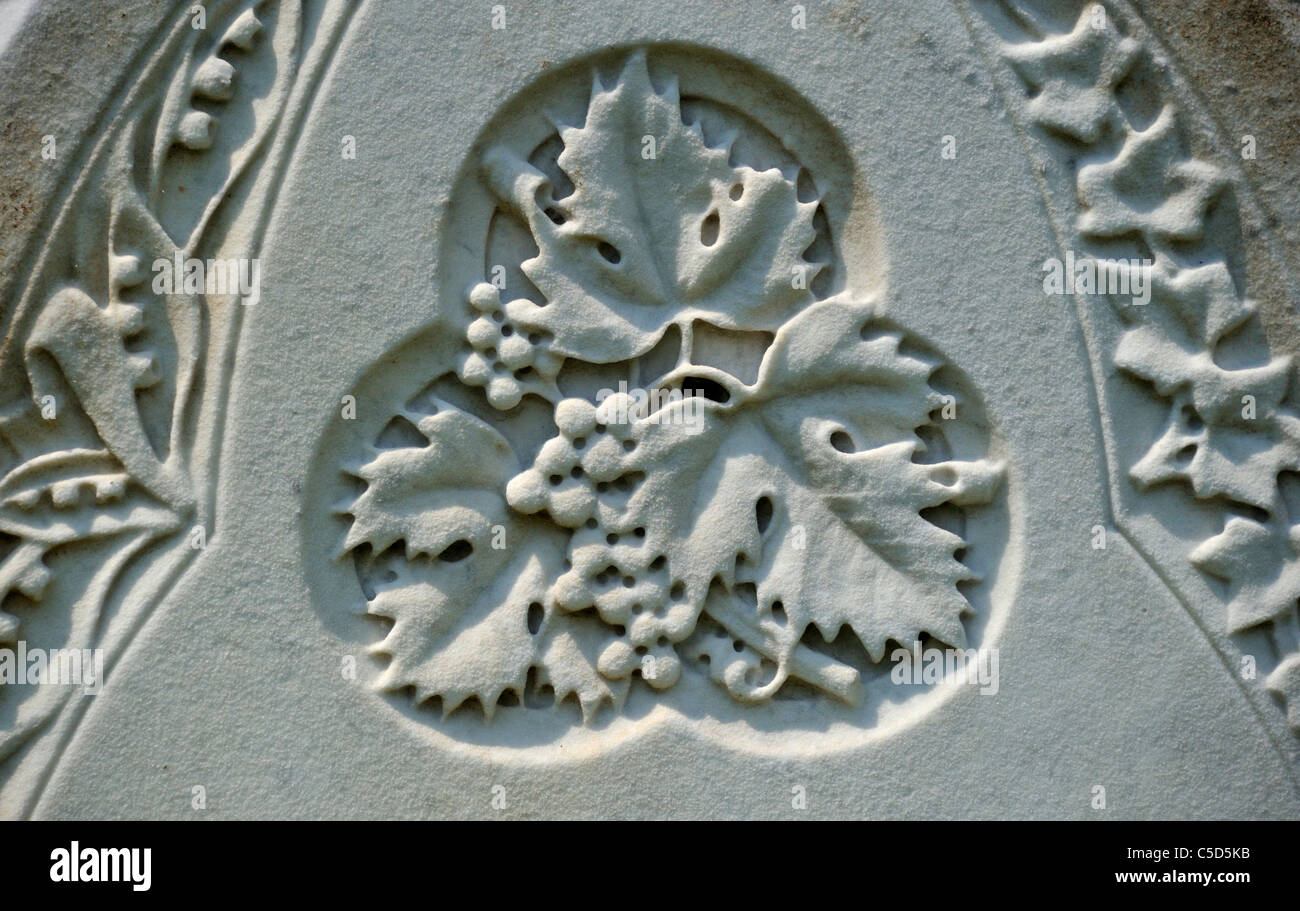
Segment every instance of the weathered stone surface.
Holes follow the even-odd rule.
[[[1218,12],[1163,4],[1034,0],[726,6],[566,2],[437,9],[425,3],[229,0],[204,5],[49,3],[23,19],[4,55],[0,401],[0,814],[13,817],[788,816],[1295,818],[1300,806],[1300,414],[1295,397],[1294,169],[1283,114],[1295,67],[1294,12],[1261,1],[1235,29],[1277,24],[1276,51],[1256,82],[1245,51],[1205,62]],[[85,651],[89,687],[26,681],[31,658]]]

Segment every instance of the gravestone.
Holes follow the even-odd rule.
[[[19,818],[618,817],[1296,818],[1300,806],[1300,405],[1295,388],[1294,135],[1261,98],[1289,87],[1300,20],[1285,4],[1246,4],[1285,56],[1243,93],[1250,66],[1197,59],[1213,11],[1160,2],[1013,0],[719,4],[573,2],[452,4],[332,0],[88,3],[1,6],[5,95],[0,418],[0,815]]]

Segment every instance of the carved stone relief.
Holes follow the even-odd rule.
[[[446,238],[472,250],[443,275],[445,330],[459,339],[453,364],[399,387],[379,431],[319,469],[344,473],[335,501],[348,526],[339,550],[355,563],[367,611],[384,626],[371,651],[387,665],[377,685],[431,707],[430,721],[459,710],[502,725],[509,714],[561,707],[557,724],[599,723],[606,705],[618,712],[633,686],[663,693],[692,678],[707,679],[755,713],[773,699],[830,702],[827,709],[870,726],[862,692],[893,667],[886,654],[902,645],[978,648],[993,604],[988,581],[962,560],[976,549],[995,573],[1007,529],[1004,457],[977,395],[955,366],[882,314],[877,289],[850,288],[816,175],[762,123],[762,113],[730,104],[718,77],[729,62],[698,53],[686,81],[673,70],[677,50],[650,47],[578,62],[514,103],[544,114],[533,124],[499,117],[475,143],[451,202]]]
[[[647,763],[671,741],[704,764],[726,760],[756,776],[800,762],[856,787],[937,773],[918,794],[971,792],[972,772],[944,750],[1012,745],[1032,770],[1068,711],[1130,733],[1106,669],[1146,636],[1193,654],[1187,706],[1217,705],[1262,746],[1250,786],[1286,811],[1300,792],[1300,411],[1284,335],[1295,289],[1232,140],[1203,108],[1162,39],[1120,0],[959,0],[947,18],[881,4],[827,4],[824,62],[786,42],[792,22],[723,28],[699,10],[628,11],[625,28],[600,20],[586,37],[563,17],[527,52],[418,16],[398,27],[401,5],[330,0],[224,0],[167,6],[80,148],[61,153],[60,184],[4,287],[0,411],[0,816],[40,816],[68,805],[94,738],[139,691],[144,652],[160,660],[229,606],[255,604],[225,630],[180,689],[275,711],[308,692],[287,726],[345,725],[339,751],[410,758],[404,786],[505,768],[551,781],[607,763]],[[4,654],[31,646],[98,652],[121,695],[82,699],[72,687],[8,686]],[[355,229],[372,248],[392,246],[407,273],[375,278],[380,251],[348,259],[336,225],[311,226],[333,192],[358,194]],[[297,677],[222,677],[278,629]],[[435,60],[513,60],[494,75],[413,76],[415,47]],[[237,726],[265,748],[271,717],[221,705],[213,715]],[[267,390],[285,400],[281,426],[252,401]],[[1076,724],[1064,749],[1090,750],[1096,733]],[[229,756],[228,741],[184,745],[198,756]],[[323,301],[305,277],[316,263],[332,282]],[[958,667],[921,672],[928,654],[958,656]],[[397,124],[380,96],[409,94]],[[1133,639],[1095,617],[1133,617]],[[420,237],[387,220],[416,211]],[[381,184],[401,170],[402,192],[386,198]]]
[[[279,180],[322,68],[350,15],[347,3],[239,1],[207,4],[203,29],[187,13],[169,20],[145,69],[125,86],[94,146],[66,176],[63,200],[33,250],[22,294],[5,308],[0,425],[0,645],[40,640],[46,648],[103,650],[107,672],[211,532],[226,399],[244,313],[254,300],[256,257]],[[0,699],[0,760],[12,761],[14,781],[40,781],[88,705],[70,687],[9,687]],[[206,264],[233,262],[243,269],[207,276]]]
[[[1098,259],[1151,262],[1149,302],[1118,294],[1110,298],[1119,325],[1102,330],[1110,339],[1091,343],[1100,371],[1111,376],[1101,394],[1117,481],[1117,512],[1146,512],[1141,495],[1166,486],[1179,488],[1184,499],[1160,512],[1165,529],[1192,544],[1184,556],[1205,578],[1191,598],[1214,606],[1206,621],[1234,666],[1245,656],[1260,663],[1263,688],[1283,705],[1289,726],[1300,737],[1300,567],[1299,559],[1300,412],[1294,398],[1294,365],[1290,357],[1273,353],[1247,288],[1240,195],[1244,192],[1227,155],[1205,139],[1186,93],[1170,79],[1167,55],[1123,8],[1108,19],[1087,5],[1060,31],[1036,4],[1011,1],[975,4],[990,30],[990,50],[1007,65],[1009,104],[1026,131],[1030,154],[1037,158],[1061,245]],[[1162,413],[1157,424],[1133,426],[1132,393],[1153,397]],[[1093,309],[1079,308],[1084,323],[1102,319]]]

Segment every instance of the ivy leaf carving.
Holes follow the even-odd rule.
[[[729,163],[729,141],[717,149],[707,144],[700,126],[684,122],[675,81],[660,92],[653,86],[643,50],[631,55],[616,85],[606,90],[596,79],[583,126],[559,126],[564,148],[557,163],[575,187],[570,195],[555,200],[556,189],[542,172],[501,147],[488,152],[484,164],[487,183],[525,217],[540,252],[521,267],[549,304],[518,315],[531,329],[552,334],[551,351],[595,363],[609,363],[640,355],[653,346],[670,323],[702,318],[720,327],[773,331],[813,299],[808,286],[821,267],[802,256],[816,238],[812,220],[819,202],[800,202],[795,183],[776,169],[761,171]],[[792,281],[794,270],[804,270],[805,282]]]
[[[1088,163],[1079,169],[1078,192],[1084,210],[1078,218],[1078,230],[1085,235],[1102,238],[1115,237],[1136,231],[1155,237],[1177,241],[1198,240],[1204,232],[1206,211],[1227,182],[1223,171],[1211,163],[1183,157],[1175,108],[1166,105],[1153,123],[1144,130],[1128,129],[1124,146],[1115,157]]]
[[[1238,296],[1225,262],[1214,262],[1200,267],[1177,269],[1162,255],[1151,272],[1151,302],[1144,306],[1129,306],[1121,311],[1127,319],[1140,321],[1122,332],[1115,354],[1116,366],[1152,384],[1157,394],[1171,402],[1164,430],[1129,473],[1142,488],[1170,481],[1186,481],[1199,499],[1224,497],[1274,513],[1282,507],[1276,480],[1280,471],[1300,469],[1300,420],[1283,406],[1290,380],[1291,358],[1263,356],[1257,364],[1226,369],[1216,360],[1215,351],[1221,339],[1255,316],[1255,304]]]
[[[1265,680],[1265,687],[1283,700],[1286,706],[1288,723],[1294,733],[1300,735],[1300,654],[1293,653],[1283,660]]]
[[[1284,413],[1268,414],[1262,411],[1256,420],[1214,421],[1201,420],[1187,392],[1174,396],[1163,433],[1130,471],[1131,477],[1143,488],[1171,481],[1187,482],[1198,499],[1222,497],[1279,515],[1286,511],[1276,480],[1281,472],[1300,470],[1300,419]],[[1261,393],[1265,386],[1246,387]]]
[[[1125,331],[1114,357],[1118,366],[1150,381],[1162,397],[1171,398],[1184,387],[1188,390],[1190,402],[1202,419],[1216,423],[1250,423],[1257,418],[1242,418],[1243,396],[1250,395],[1255,402],[1256,417],[1273,415],[1285,395],[1289,379],[1290,361],[1288,357],[1273,358],[1259,366],[1226,369],[1218,365],[1209,351],[1190,353],[1155,329],[1144,326]]]
[[[1139,46],[1133,39],[1120,36],[1109,22],[1105,28],[1094,27],[1092,6],[1084,6],[1071,32],[1003,47],[1003,53],[1022,78],[1037,90],[1027,105],[1027,114],[1041,126],[1087,144],[1097,142],[1104,126],[1113,122],[1118,113],[1113,91],[1132,68],[1138,56]]]
[[[1129,321],[1139,321],[1166,336],[1190,355],[1216,346],[1221,340],[1256,315],[1256,304],[1238,294],[1226,262],[1218,261],[1195,267],[1180,267],[1164,254],[1158,254],[1156,260],[1147,270],[1150,286],[1150,299],[1147,304],[1137,304],[1122,297],[1112,298],[1122,315]],[[1127,263],[1122,260],[1112,263],[1118,268],[1132,272]]]
[[[1277,619],[1294,610],[1300,594],[1300,527],[1287,528],[1280,519],[1274,518],[1267,524],[1241,516],[1233,516],[1226,521],[1223,531],[1199,545],[1190,555],[1191,562],[1203,571],[1226,581],[1228,585],[1227,619],[1229,632],[1236,633],[1266,621]]]

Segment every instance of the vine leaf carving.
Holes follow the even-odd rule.
[[[550,303],[519,314],[531,329],[551,333],[554,353],[595,363],[609,363],[640,355],[652,347],[669,324],[701,317],[720,327],[773,331],[813,299],[808,286],[822,266],[802,257],[816,237],[812,219],[819,202],[800,202],[796,185],[776,168],[761,171],[729,163],[729,140],[716,149],[707,144],[700,126],[684,122],[675,81],[659,92],[651,82],[643,51],[632,55],[614,88],[604,89],[597,77],[583,126],[558,125],[564,148],[557,163],[573,184],[573,192],[560,200],[546,175],[504,148],[492,149],[485,158],[485,177],[494,190],[524,216],[540,251],[522,264],[522,270]],[[804,282],[791,280],[796,270],[804,270]]]
[[[411,421],[429,441],[423,448],[406,447],[382,452],[356,472],[368,487],[348,510],[354,520],[344,545],[349,551],[367,542],[377,554],[404,540],[408,555],[438,556],[454,543],[463,539],[478,550],[489,549],[490,527],[506,520],[505,507],[496,489],[502,477],[510,478],[518,463],[506,440],[490,426],[445,402],[437,401],[437,412]]]
[[[630,682],[627,678],[612,680],[600,673],[596,665],[608,642],[608,634],[600,624],[575,622],[548,602],[538,647],[538,685],[553,687],[557,704],[572,696],[578,700],[584,719],[589,720],[602,705],[621,706],[626,698]]]
[[[508,554],[474,562],[463,568],[439,567],[440,584],[408,580],[399,573],[397,586],[379,589],[368,607],[369,613],[393,621],[389,635],[371,648],[371,653],[388,656],[389,662],[377,684],[382,690],[414,686],[416,702],[440,696],[445,716],[471,697],[476,697],[490,719],[503,692],[510,689],[521,694],[534,658],[534,638],[527,627],[527,610],[536,587],[545,585],[535,561],[521,567],[512,565]]]
[[[680,670],[671,646],[692,636],[702,611],[776,667],[773,679],[757,687],[749,680],[726,684],[739,699],[766,699],[790,674],[850,702],[855,698],[856,672],[798,644],[810,624],[830,639],[847,624],[874,660],[881,660],[888,640],[911,643],[926,633],[951,644],[965,644],[961,617],[970,607],[956,584],[974,576],[953,554],[966,542],[923,518],[921,511],[945,503],[972,505],[990,502],[1001,481],[1002,466],[989,461],[913,462],[925,449],[915,433],[941,401],[928,380],[938,364],[900,351],[902,334],[871,325],[872,309],[836,299],[809,308],[780,333],[752,391],[724,405],[685,397],[637,421],[619,421],[617,413],[633,406],[621,392],[596,407],[579,400],[562,400],[555,413],[560,435],[544,444],[533,466],[509,482],[508,502],[521,513],[545,513],[572,531],[566,572],[555,582],[554,600],[566,612],[595,608],[604,623],[627,630],[600,656],[600,671],[617,680],[639,668],[651,686],[671,686]]]
[[[620,701],[624,688],[615,688],[597,675],[589,657],[593,647],[590,637],[535,598],[558,573],[555,553],[528,536],[509,513],[503,494],[504,484],[519,468],[507,441],[489,425],[448,403],[436,400],[435,414],[409,416],[428,444],[382,451],[355,472],[368,488],[347,510],[354,520],[343,549],[350,552],[367,544],[376,556],[401,543],[401,558],[392,562],[393,578],[378,585],[367,612],[393,622],[387,636],[371,650],[391,659],[377,684],[382,689],[415,688],[417,702],[439,696],[445,716],[473,696],[490,719],[503,693],[511,690],[522,700],[530,669],[539,669],[539,681],[554,686],[558,700],[573,694],[587,716],[605,701]]]
[[[750,121],[680,92],[675,79],[653,81],[644,48],[631,53],[611,86],[597,74],[579,124],[551,116],[553,135],[489,142],[470,179],[497,196],[511,246],[531,234],[518,266],[529,287],[506,294],[498,278],[448,285],[469,311],[455,379],[480,393],[522,455],[487,423],[440,401],[433,416],[402,412],[426,442],[379,452],[353,472],[367,487],[345,511],[353,517],[343,551],[352,554],[370,611],[394,624],[375,651],[391,657],[380,684],[390,689],[414,687],[417,702],[438,697],[445,713],[473,699],[490,719],[503,692],[525,701],[545,687],[579,702],[587,719],[604,703],[622,704],[636,674],[652,689],[667,690],[682,680],[683,660],[710,661],[706,673],[739,702],[764,702],[792,678],[852,706],[862,696],[862,668],[881,662],[891,641],[910,645],[926,637],[964,647],[970,603],[960,586],[977,578],[965,564],[961,509],[994,502],[1004,467],[992,459],[943,458],[948,439],[933,413],[949,404],[933,383],[942,361],[921,351],[869,303],[845,293],[827,301],[811,288],[825,266],[813,249],[833,246],[812,179],[785,149],[782,167],[756,168],[783,139],[763,130],[760,146],[750,146]],[[526,395],[548,403],[555,431],[536,435],[537,401],[521,406]],[[823,651],[805,636],[815,628],[833,648]],[[513,543],[498,551],[490,540],[496,528]]]
[[[960,618],[970,606],[955,584],[975,577],[953,554],[966,542],[923,518],[920,511],[945,503],[966,507],[989,502],[1001,481],[1002,467],[991,460],[915,463],[925,448],[913,433],[943,401],[928,382],[939,363],[901,350],[903,335],[872,324],[870,308],[855,308],[838,301],[819,305],[794,321],[778,339],[759,383],[764,425],[805,482],[787,494],[792,520],[808,529],[809,548],[794,561],[801,578],[795,604],[807,604],[807,620],[829,635],[848,623],[875,661],[882,659],[887,639],[911,644],[924,631],[951,645],[965,644]],[[826,590],[829,580],[840,580],[846,590]],[[818,351],[818,340],[835,339],[831,349]],[[852,533],[839,531],[836,518]]]

